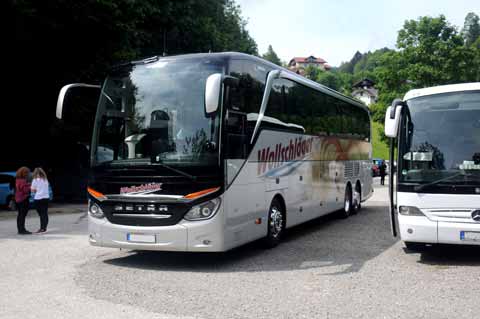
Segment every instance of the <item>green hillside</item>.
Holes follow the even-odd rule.
[[[377,158],[388,159],[389,155],[388,149],[388,145],[382,141],[380,139],[380,134],[383,134],[383,127],[380,123],[376,122],[372,122],[372,138],[373,154],[373,158]]]

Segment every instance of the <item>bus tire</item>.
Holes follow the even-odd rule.
[[[359,183],[360,182],[357,182],[353,193],[352,200],[352,214],[355,214],[359,212],[361,208],[361,187]]]
[[[339,212],[339,217],[342,218],[346,218],[352,215],[353,210],[352,199],[352,192],[351,185],[349,184],[347,184],[345,191],[344,201],[343,210],[342,208]]]
[[[415,242],[411,242],[405,241],[404,243],[407,250],[414,252],[419,252],[423,251],[426,247],[426,244],[424,243]]]
[[[274,198],[272,202],[268,214],[267,231],[267,235],[264,239],[264,244],[266,248],[272,248],[276,246],[280,243],[282,237],[285,229],[285,213],[283,207],[278,199]]]

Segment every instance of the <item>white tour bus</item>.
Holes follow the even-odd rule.
[[[480,244],[480,83],[466,83],[411,90],[405,96],[403,101],[397,100],[387,109],[385,121],[385,135],[391,138],[390,155],[390,162],[396,159],[398,164],[395,174],[390,174],[390,211],[393,235],[397,236],[396,218],[397,214],[400,236],[408,249],[418,249],[428,244],[442,243],[457,244]]]
[[[65,93],[75,87],[97,88],[101,90],[93,133],[91,152],[91,177],[89,183],[89,240],[92,245],[142,250],[197,251],[224,251],[263,237],[267,245],[273,246],[278,243],[285,229],[320,216],[337,211],[345,217],[358,211],[362,203],[372,194],[370,126],[370,113],[364,105],[348,97],[259,58],[239,53],[214,53],[152,58],[129,63],[112,69],[101,88],[93,85],[72,84],[61,89],[57,106],[57,117],[61,118]]]

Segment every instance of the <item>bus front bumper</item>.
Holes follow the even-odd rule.
[[[398,217],[401,240],[409,242],[449,244],[480,245],[480,223],[459,223],[438,221],[434,221],[422,216],[406,216],[399,214]]]
[[[167,251],[182,251],[215,252],[224,251],[223,228],[218,226],[222,224],[218,213],[213,219],[192,222],[184,220],[175,225],[167,226],[148,227],[119,225],[111,223],[105,218],[100,219],[88,216],[89,233],[89,241],[91,245],[95,246],[136,250]]]

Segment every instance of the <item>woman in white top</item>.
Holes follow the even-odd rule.
[[[31,189],[34,194],[34,199],[35,207],[39,215],[40,219],[40,228],[36,233],[42,233],[46,232],[48,223],[48,214],[49,192],[49,185],[48,181],[47,176],[43,169],[39,168],[35,168],[33,172],[33,180],[31,185]]]

